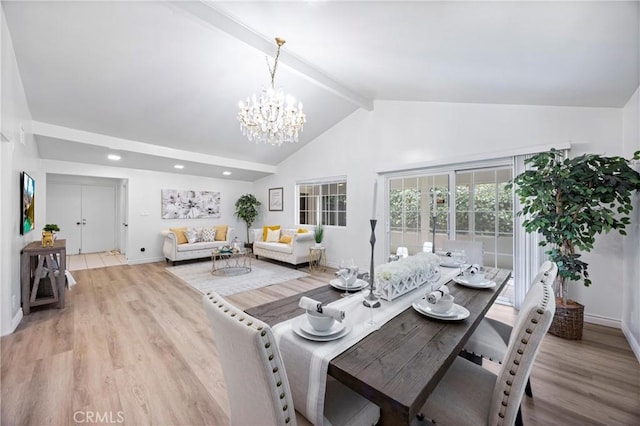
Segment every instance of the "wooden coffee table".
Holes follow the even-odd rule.
[[[212,268],[211,273],[215,275],[238,275],[250,272],[251,268],[252,251],[249,249],[243,249],[233,252],[213,251],[211,256],[212,262]]]

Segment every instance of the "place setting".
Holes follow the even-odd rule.
[[[453,278],[453,281],[461,285],[472,288],[481,289],[486,289],[495,287],[497,283],[487,278],[479,265],[475,264],[464,270],[461,274]]]
[[[447,321],[455,321],[462,320],[468,317],[471,313],[464,307],[454,303],[454,296],[449,291],[449,289],[445,284],[439,288],[429,293],[424,297],[414,302],[412,306],[417,312],[431,318]]]
[[[465,250],[457,249],[452,251],[442,251],[437,253],[440,258],[440,266],[451,268],[455,268],[464,267],[466,260],[466,254]]]
[[[309,340],[322,342],[336,340],[345,336],[351,331],[351,327],[344,322],[345,315],[345,311],[339,309],[334,307],[323,305],[323,303],[305,296],[300,299],[299,307],[305,309],[305,315],[300,316],[292,321],[292,329],[294,333],[303,338]]]
[[[338,278],[330,280],[329,284],[333,287],[344,292],[340,297],[345,297],[349,296],[354,292],[360,291],[368,285],[367,281],[361,279],[357,277],[359,269],[354,263],[352,259],[348,261],[341,261],[339,265],[339,270],[335,273]]]

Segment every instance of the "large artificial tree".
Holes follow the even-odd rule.
[[[530,157],[524,162],[534,167],[513,178],[512,183],[523,207],[519,214],[525,217],[523,224],[527,232],[539,232],[544,238],[539,244],[548,248],[546,252],[550,260],[556,262],[559,276],[557,293],[563,306],[568,304],[568,281],[582,281],[585,286],[591,285],[587,263],[581,259],[581,253],[593,250],[596,235],[615,230],[626,236],[625,228],[630,222],[630,213],[633,207],[632,193],[640,188],[640,174],[630,167],[630,160],[617,156],[610,157],[594,154],[586,154],[566,159],[563,152],[554,149]],[[635,160],[640,159],[640,150],[633,155]]]
[[[262,203],[252,194],[243,194],[235,203],[235,215],[246,223],[247,227],[247,243],[249,243],[249,230],[252,225],[255,221],[259,213],[258,208]]]

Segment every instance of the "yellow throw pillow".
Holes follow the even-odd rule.
[[[216,230],[215,235],[215,241],[226,241],[227,239],[227,234],[228,226],[226,225],[222,225],[220,226],[214,226],[215,230]]]
[[[297,233],[307,233],[308,231],[308,230],[303,228],[299,228],[297,231]]]
[[[292,240],[292,236],[290,235],[282,235],[279,240],[280,243],[291,244]]]
[[[279,230],[280,228],[279,224],[274,226],[264,226],[263,229],[263,237],[262,241],[267,241],[267,234],[269,229],[272,230]]]
[[[181,227],[179,228],[170,228],[170,231],[174,233],[176,236],[177,244],[183,244],[188,243],[188,240],[185,234],[187,227]]]

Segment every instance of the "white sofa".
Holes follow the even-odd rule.
[[[281,235],[290,235],[292,239],[291,243],[269,242],[263,241],[263,229],[252,229],[254,238],[253,249],[254,255],[258,258],[263,257],[291,264],[296,267],[309,262],[309,248],[315,244],[313,232],[298,233],[296,229],[281,229]]]
[[[210,257],[213,248],[219,248],[223,246],[230,246],[234,236],[234,228],[228,227],[225,241],[202,242],[188,243],[178,244],[176,235],[171,230],[164,230],[160,232],[164,236],[163,253],[167,262],[171,261],[174,266],[176,262],[185,260]]]

